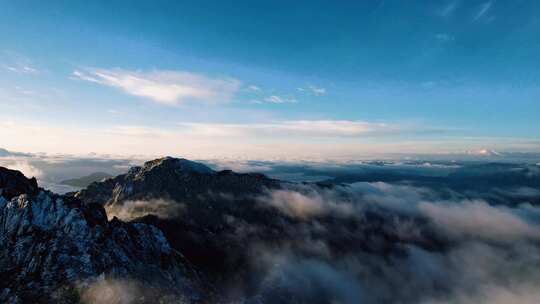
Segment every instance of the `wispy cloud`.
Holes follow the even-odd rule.
[[[283,97],[276,95],[272,95],[264,99],[265,102],[270,103],[279,104],[290,103],[294,103],[298,102],[297,100],[293,98],[289,98]]]
[[[456,10],[459,5],[459,2],[457,1],[451,1],[437,11],[437,15],[444,17],[450,16]]]
[[[248,89],[255,92],[259,92],[263,90],[259,87],[254,85],[250,85],[249,84]]]
[[[360,121],[338,120],[295,120],[293,121],[282,121],[263,123],[239,124],[203,123],[180,123],[182,129],[192,134],[210,136],[234,136],[261,135],[265,134],[274,136],[285,135],[324,137],[328,136],[333,137],[351,137],[379,133],[377,134],[396,132],[401,129],[398,126],[381,123],[373,123]]]
[[[480,19],[486,15],[492,6],[492,2],[488,2],[481,4],[473,20],[476,21]]]
[[[35,96],[36,94],[37,93],[33,91],[19,86],[15,86],[14,89],[19,93],[23,95],[30,96]]]
[[[442,42],[447,42],[454,41],[455,39],[455,37],[449,34],[445,33],[439,33],[435,35],[435,37],[436,39]]]
[[[296,103],[299,101],[298,100],[294,98],[281,96],[277,95],[272,95],[265,98],[259,99],[252,99],[250,102],[254,104],[263,104],[267,103],[274,104],[287,104]]]
[[[168,105],[176,105],[190,101],[198,101],[216,103],[229,101],[240,88],[241,81],[231,78],[210,78],[204,75],[181,71],[155,70],[147,72],[118,69],[84,69],[74,71],[73,76],[78,79],[95,83],[119,89],[130,95],[147,98],[158,103]]]
[[[35,68],[28,65],[18,64],[14,65],[5,65],[4,68],[9,71],[16,73],[23,74],[39,74],[39,71]]]
[[[0,60],[5,62],[0,65],[3,69],[14,73],[21,74],[36,75],[41,72],[36,68],[32,62],[32,60],[22,55],[15,52],[5,51],[0,54]]]
[[[310,86],[297,88],[298,91],[310,93],[317,96],[324,95],[327,93],[326,89],[321,87],[317,87],[312,85],[308,85]]]

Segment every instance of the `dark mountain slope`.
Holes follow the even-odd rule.
[[[94,202],[105,206],[115,204],[127,200],[137,200],[159,198],[166,198],[180,202],[187,200],[205,201],[208,195],[212,193],[248,194],[259,193],[265,187],[276,188],[281,184],[277,181],[268,178],[260,174],[238,174],[231,171],[224,171],[216,172],[202,164],[183,159],[178,159],[167,157],[147,162],[141,167],[134,167],[126,174],[100,182],[91,184],[87,188],[78,192],[74,195],[86,202]]]
[[[144,285],[146,290],[134,294],[133,303],[148,302],[149,296],[157,296],[154,300],[170,295],[186,298],[186,303],[199,296],[192,269],[170,245],[159,230],[154,227],[140,223],[124,223],[115,218],[109,222],[102,206],[95,204],[84,204],[76,198],[60,196],[38,188],[35,179],[27,179],[19,172],[0,167],[0,303],[77,303],[82,296],[91,302],[109,291],[107,283],[118,281]],[[113,290],[110,296],[114,297],[123,290]],[[90,294],[87,290],[93,290],[96,294]]]
[[[33,195],[37,193],[39,189],[35,178],[27,179],[21,172],[12,170],[2,167],[0,167],[0,195],[9,200],[16,196],[23,194]]]
[[[86,187],[91,184],[91,183],[100,181],[104,179],[112,177],[110,174],[102,172],[97,172],[89,175],[78,178],[64,180],[59,184],[75,187],[81,188]]]
[[[238,256],[238,251],[244,251],[244,244],[237,241],[236,227],[230,224],[231,219],[238,218],[249,223],[255,223],[267,228],[275,226],[275,211],[259,207],[254,199],[268,189],[278,189],[283,184],[279,181],[270,179],[261,174],[238,174],[228,170],[216,172],[204,165],[186,160],[167,157],[147,162],[141,167],[134,167],[127,174],[89,185],[89,187],[74,194],[75,197],[87,203],[100,204],[111,210],[117,210],[135,201],[152,205],[155,200],[165,200],[170,203],[180,205],[182,210],[176,216],[169,216],[165,219],[151,216],[138,219],[137,222],[151,223],[166,232],[166,236],[173,246],[180,251],[193,263],[214,277],[230,280],[230,273],[240,269],[243,258]],[[231,260],[226,264],[224,260]]]

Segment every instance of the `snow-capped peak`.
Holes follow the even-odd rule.
[[[466,151],[466,154],[470,155],[485,156],[501,156],[502,154],[494,150],[483,148],[484,149],[476,150],[470,150]]]

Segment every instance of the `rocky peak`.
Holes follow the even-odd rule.
[[[262,189],[278,187],[280,183],[261,174],[241,174],[230,171],[216,172],[204,164],[181,158],[166,157],[146,162],[143,166],[131,168],[127,174],[92,184],[88,187],[74,194],[74,196],[86,202],[98,203],[102,205],[109,205],[131,200],[143,200],[156,198],[160,199],[164,198],[179,202],[185,202],[206,201],[210,190],[216,193],[259,193]]]
[[[216,172],[207,166],[201,163],[196,162],[192,161],[182,158],[175,158],[167,156],[165,157],[146,162],[142,167],[136,167],[132,168],[128,174],[135,175],[139,177],[145,175],[155,172],[158,173],[169,172],[169,173],[173,172],[183,174],[197,173],[198,174],[213,174]]]
[[[183,261],[181,255],[170,247],[169,243],[161,231],[153,226],[140,223],[125,223],[115,218],[108,222],[105,210],[100,204],[85,203],[74,197],[57,195],[39,188],[35,179],[26,179],[21,172],[0,168],[0,251],[0,303],[78,303],[78,296],[84,296],[86,287],[92,287],[98,278],[133,280],[142,284],[155,291],[157,295],[178,293],[196,295],[196,288],[191,278],[191,267]]]
[[[4,197],[9,200],[14,197],[22,194],[33,195],[37,194],[38,188],[37,182],[35,178],[27,179],[21,172],[0,167],[0,195]]]

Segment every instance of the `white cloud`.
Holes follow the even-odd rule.
[[[269,198],[265,197],[262,201],[278,209],[288,216],[305,219],[314,216],[322,215],[325,211],[325,203],[321,196],[315,195],[311,196],[302,194],[296,191],[278,190],[270,193]]]
[[[254,85],[250,85],[249,87],[248,85],[248,89],[252,91],[258,92],[262,91],[260,87]]]
[[[10,65],[4,66],[6,70],[8,70],[15,73],[24,74],[38,74],[39,72],[38,70],[28,65],[25,65],[20,64],[16,65]]]
[[[186,206],[177,202],[159,199],[145,201],[141,200],[124,202],[120,205],[114,205],[106,206],[107,215],[109,219],[116,217],[124,221],[128,221],[145,216],[150,214],[155,215],[161,218],[172,218],[179,215]]]
[[[318,96],[318,95],[322,95],[326,94],[326,90],[327,89],[318,87],[312,86],[307,87],[312,91],[312,93]]]
[[[435,35],[435,38],[440,41],[445,42],[454,41],[455,39],[455,37],[451,35],[444,33],[439,33]]]
[[[11,158],[9,157],[7,158],[0,159],[0,166],[4,166],[12,170],[16,170],[21,172],[28,178],[34,177],[39,178],[43,176],[43,171],[37,168],[31,164],[26,159],[22,158]]]
[[[78,79],[96,83],[119,89],[130,95],[147,98],[159,103],[167,105],[177,105],[189,101],[218,102],[225,102],[230,100],[238,90],[241,84],[238,80],[230,78],[211,78],[198,74],[180,71],[156,70],[147,72],[116,69],[86,69],[84,70],[75,70],[72,75]]]
[[[14,86],[15,90],[19,92],[24,95],[30,96],[35,95],[35,92],[31,90],[28,90],[18,86]]]
[[[479,290],[472,294],[461,291],[452,298],[444,301],[431,301],[422,304],[507,304],[511,303],[518,304],[536,304],[540,298],[540,292],[535,284],[523,284],[516,286],[503,286],[491,284],[485,284],[488,286],[482,286]]]
[[[105,276],[100,276],[96,281],[89,285],[82,285],[81,283],[80,294],[81,300],[86,303],[98,303],[109,304],[118,303],[127,304],[136,303],[136,299],[143,298],[143,288],[135,281],[105,279]]]
[[[235,159],[234,160],[228,159],[215,159],[210,162],[215,165],[218,170],[232,170],[236,172],[244,173],[249,172],[260,172],[269,171],[273,168],[268,165],[259,164],[253,163],[248,162],[250,161]]]
[[[442,17],[446,17],[452,14],[457,8],[459,3],[457,2],[459,1],[452,1],[440,9],[436,14]]]
[[[497,207],[491,206],[482,201],[468,201],[461,203],[438,204],[424,202],[417,205],[420,211],[433,221],[435,225],[450,236],[455,237],[472,237],[497,242],[513,242],[524,239],[540,240],[540,227],[530,224],[512,212],[512,209],[505,207]]]
[[[277,190],[271,191],[265,196],[260,197],[259,200],[262,204],[271,206],[278,209],[283,213],[290,217],[304,219],[315,217],[322,215],[331,214],[342,216],[352,216],[356,210],[352,204],[341,202],[335,198],[338,196],[333,191],[323,192],[318,192],[308,187],[304,187],[303,192],[297,191],[301,189],[289,190]]]
[[[303,92],[307,92],[317,96],[325,95],[327,92],[325,88],[313,86],[314,85],[310,85],[304,88],[302,87],[297,88],[298,91]]]
[[[473,20],[476,21],[480,19],[481,18],[486,15],[486,14],[490,9],[492,5],[492,2],[486,2],[481,5],[476,15]]]
[[[265,102],[279,104],[290,103],[294,103],[298,102],[296,99],[292,98],[286,98],[275,95],[273,95],[264,99]]]
[[[20,54],[13,52],[9,51],[5,51],[0,54],[0,60],[6,62],[5,64],[1,64],[0,66],[6,70],[14,73],[23,74],[35,75],[41,73],[38,69],[33,66],[32,61],[28,58]]]
[[[377,133],[392,133],[400,130],[398,126],[381,123],[373,123],[360,121],[338,120],[295,120],[293,121],[280,121],[264,123],[238,124],[204,123],[181,123],[179,124],[185,131],[194,135],[207,136],[235,136],[258,135],[271,135],[276,136],[283,135],[292,136],[290,135],[314,137],[352,137]]]

